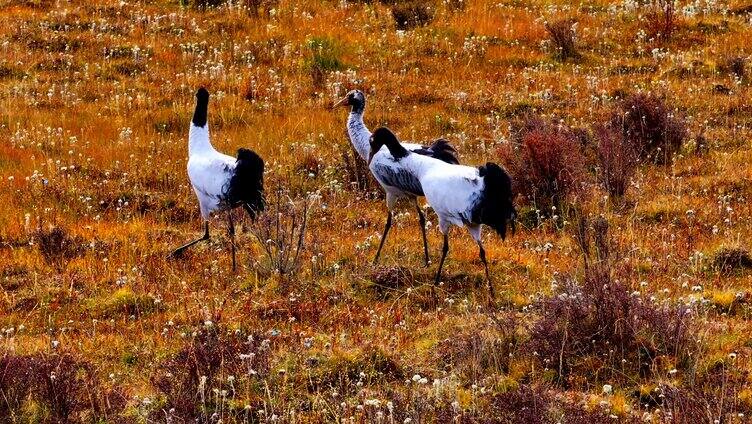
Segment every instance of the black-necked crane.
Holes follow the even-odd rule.
[[[405,147],[389,129],[381,127],[374,132],[370,141],[369,164],[371,168],[392,163],[390,171],[396,180],[418,180],[428,202],[438,216],[438,225],[443,237],[442,253],[435,279],[434,285],[438,285],[443,265],[449,249],[448,236],[451,225],[467,228],[470,234],[479,246],[479,255],[484,267],[491,297],[495,296],[489,273],[481,235],[481,224],[491,227],[504,239],[506,235],[509,221],[513,231],[516,212],[513,203],[511,179],[504,169],[491,162],[479,167],[473,167],[447,163],[424,155],[416,154]],[[383,152],[384,145],[388,150],[389,156]]]
[[[385,147],[384,151],[370,167],[371,172],[385,191],[388,214],[383,234],[373,264],[378,263],[381,251],[392,224],[393,209],[399,199],[409,199],[414,202],[418,215],[422,233],[425,262],[427,267],[429,263],[429,254],[425,228],[426,222],[424,214],[416,198],[425,196],[419,180],[406,173],[395,172],[395,168],[400,167]],[[364,161],[368,160],[370,149],[370,141],[371,133],[366,126],[363,119],[366,101],[364,93],[359,90],[352,90],[332,107],[351,107],[347,125],[347,129],[350,140],[358,154]],[[434,158],[449,164],[459,164],[455,150],[445,139],[438,139],[429,146],[410,143],[402,144],[405,148],[414,153]]]
[[[263,186],[264,162],[254,151],[244,148],[239,149],[235,158],[217,151],[211,144],[207,120],[208,112],[209,92],[203,87],[196,92],[196,105],[189,132],[188,159],[187,169],[190,182],[198,199],[201,215],[204,222],[204,233],[202,237],[177,248],[171,253],[171,257],[178,257],[188,248],[202,241],[209,240],[209,221],[212,214],[226,212],[228,221],[228,232],[231,238],[232,264],[233,272],[236,268],[234,230],[232,210],[242,206],[252,219],[264,209]]]

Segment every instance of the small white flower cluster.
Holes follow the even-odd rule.
[[[719,4],[719,2],[715,0],[694,0],[696,1],[687,3],[681,10],[683,15],[690,18],[700,15],[706,16],[713,14],[720,14],[724,15],[729,12],[729,8],[727,4]]]
[[[330,100],[337,101],[343,97],[351,87],[362,87],[367,80],[368,79],[360,77],[355,69],[348,69],[344,71],[337,70],[330,73],[327,77],[327,87],[329,88]]]
[[[657,48],[658,47],[651,49],[651,54],[654,60],[657,62],[661,61],[669,55],[669,51],[667,49]]]
[[[120,129],[119,134],[119,141],[123,142],[127,142],[132,140],[133,130],[129,127],[124,127]]]
[[[470,57],[477,57],[482,58],[486,53],[487,48],[489,44],[489,40],[487,36],[482,36],[470,35],[465,37],[463,44],[462,50],[464,54]]]
[[[416,384],[424,385],[428,383],[428,378],[424,377],[419,374],[414,374],[412,378],[412,382]],[[410,384],[410,380],[406,380],[406,384]]]
[[[626,14],[634,12],[640,10],[643,6],[641,1],[637,0],[625,0],[620,3],[612,3],[609,7],[609,13],[613,15]]]
[[[377,234],[372,234],[367,237],[363,242],[357,243],[356,242],[355,248],[359,251],[363,251],[369,249],[376,244],[376,242],[380,240],[380,236]]]

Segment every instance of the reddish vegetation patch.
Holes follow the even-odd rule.
[[[502,161],[510,172],[513,179],[513,190],[520,194],[539,209],[545,210],[553,206],[560,206],[567,200],[579,193],[585,178],[585,158],[576,133],[564,126],[549,122],[540,116],[526,115],[512,123],[512,144],[503,146],[499,151]]]
[[[669,164],[674,155],[681,147],[688,135],[686,123],[675,114],[661,98],[652,94],[636,94],[626,98],[613,113],[610,124],[616,131],[621,131],[622,135],[632,146],[642,160],[662,164]]]

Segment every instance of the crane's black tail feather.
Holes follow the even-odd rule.
[[[514,233],[515,227],[516,211],[513,204],[512,182],[511,178],[506,171],[496,164],[488,161],[485,166],[479,166],[480,176],[484,178],[485,187],[483,193],[481,201],[474,212],[473,220],[486,225],[492,228],[504,239],[506,235],[508,220]]]
[[[230,203],[233,207],[242,205],[253,220],[258,213],[264,210],[265,204],[265,200],[263,194],[263,185],[264,163],[262,159],[254,151],[244,148],[240,148],[237,153],[237,160],[234,174],[230,180],[228,196]]]
[[[419,149],[412,151],[415,153],[435,158],[450,164],[459,164],[459,161],[457,157],[457,150],[444,138],[435,140],[430,146],[423,146]]]
[[[459,161],[457,157],[457,151],[447,140],[442,138],[443,139],[437,139],[430,147],[431,152],[432,150],[431,156],[435,158],[451,164],[459,164]]]

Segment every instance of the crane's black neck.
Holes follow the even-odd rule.
[[[353,99],[350,101],[351,109],[351,113],[359,115],[363,115],[365,107],[365,101],[362,101],[357,99]]]
[[[192,121],[195,126],[200,127],[205,127],[207,122],[208,106],[208,96],[202,96],[198,95],[196,105]]]
[[[373,134],[371,144],[374,151],[378,151],[383,145],[387,146],[390,153],[394,158],[398,160],[407,156],[409,152],[401,144],[395,134],[385,127],[377,128]]]
[[[395,138],[392,142],[392,139],[385,143],[391,155],[396,159],[400,159],[406,157],[409,153],[407,149],[405,149],[399,141]]]

